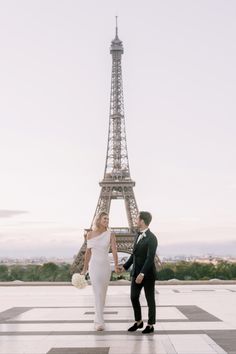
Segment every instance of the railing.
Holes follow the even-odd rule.
[[[135,233],[131,230],[133,229],[121,227],[112,227],[111,230],[112,231],[115,233],[120,234],[133,234]]]

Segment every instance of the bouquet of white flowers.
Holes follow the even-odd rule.
[[[85,278],[85,275],[77,273],[74,273],[71,280],[73,286],[74,286],[79,289],[85,288],[87,286],[87,282]]]

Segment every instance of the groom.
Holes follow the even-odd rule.
[[[137,226],[140,231],[135,240],[132,254],[123,266],[123,271],[128,270],[131,265],[133,265],[131,273],[131,300],[134,312],[135,322],[128,330],[132,332],[143,327],[141,308],[139,299],[142,288],[144,287],[144,291],[148,306],[148,323],[146,327],[141,333],[150,333],[154,332],[154,325],[156,321],[155,289],[156,270],[154,262],[157,246],[157,237],[149,230],[149,225],[152,219],[152,216],[149,212],[141,211],[137,218]]]

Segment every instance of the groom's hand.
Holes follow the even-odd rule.
[[[140,284],[143,280],[144,276],[141,272],[136,278],[135,282],[138,284]]]
[[[118,272],[121,273],[125,272],[126,271],[123,266],[118,266]]]

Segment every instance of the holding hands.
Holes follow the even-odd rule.
[[[115,271],[118,275],[119,274],[126,272],[126,270],[122,265],[118,265],[120,266],[115,267]],[[140,273],[136,278],[135,280],[136,284],[141,284],[144,278],[144,274],[142,273]]]
[[[115,267],[115,272],[118,274],[122,273],[126,271],[122,265],[119,265]]]
[[[115,273],[118,274],[120,273],[120,268],[117,264],[114,269]]]

